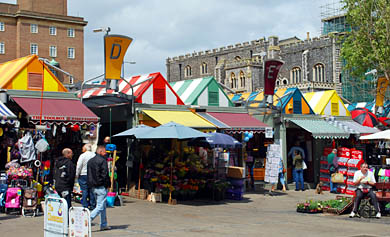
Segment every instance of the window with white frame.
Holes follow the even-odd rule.
[[[0,31],[5,31],[5,23],[4,22],[0,22]]]
[[[185,68],[184,74],[185,72],[185,77],[190,77],[192,74],[191,66],[187,65]]]
[[[208,72],[207,64],[204,62],[203,61],[201,68],[201,74],[207,74]]]
[[[290,80],[292,84],[300,83],[302,82],[302,78],[300,77],[302,77],[301,68],[297,67],[295,67],[291,70],[290,75]]]
[[[68,54],[67,54],[69,59],[74,59],[75,57],[75,48],[68,48]]]
[[[231,88],[237,88],[237,79],[235,75],[236,74],[232,72],[231,75]]]
[[[313,81],[318,82],[324,82],[326,81],[325,76],[325,66],[321,63],[316,64],[313,68]]]
[[[55,46],[50,46],[49,49],[49,53],[50,57],[54,57],[53,58],[57,57],[57,47]]]
[[[71,76],[69,78],[69,84],[74,84],[74,78],[75,77]]]
[[[4,42],[0,42],[0,54],[5,54],[5,43]]]
[[[30,46],[30,54],[33,54],[38,55],[38,44],[34,43],[31,43]]]
[[[73,28],[68,28],[67,32],[67,36],[70,37],[75,37],[75,29]]]
[[[243,71],[240,71],[240,86],[243,88],[245,88],[245,82],[246,78],[245,80],[245,75]]]
[[[57,31],[55,30],[58,29],[54,26],[50,26],[49,29],[49,34],[52,35],[56,35]]]
[[[36,24],[30,24],[30,32],[33,33],[38,33],[38,25]]]

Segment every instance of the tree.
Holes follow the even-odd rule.
[[[342,39],[341,55],[346,61],[345,69],[349,70],[352,76],[358,77],[362,78],[367,70],[377,69],[379,75],[383,75],[389,82],[390,78],[390,0],[341,0],[346,11],[346,22],[351,26],[351,31],[346,33]]]

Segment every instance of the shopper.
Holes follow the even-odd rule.
[[[297,150],[294,151],[293,164],[296,173],[295,178],[296,187],[295,191],[299,191],[299,188],[301,188],[301,191],[304,191],[304,187],[303,170],[303,159],[299,151]]]
[[[287,157],[289,157],[293,158],[295,154],[294,152],[297,151],[299,151],[304,161],[305,159],[305,154],[304,149],[303,149],[299,146],[299,142],[297,141],[296,141],[294,146],[290,149],[288,154]],[[296,171],[294,167],[293,166],[292,173],[292,174],[294,182],[296,181]]]
[[[373,172],[369,171],[368,169],[368,165],[365,161],[361,166],[360,170],[355,172],[353,180],[354,184],[357,188],[355,191],[355,197],[353,210],[350,214],[351,219],[352,218],[356,216],[357,216],[358,211],[362,198],[368,196],[370,197],[372,205],[373,205],[377,213],[375,218],[381,218],[381,216],[379,204],[377,200],[376,195],[373,191],[372,187],[375,186],[376,181]]]
[[[62,152],[63,156],[57,159],[55,163],[54,170],[54,185],[57,192],[60,196],[66,200],[69,208],[71,207],[71,195],[73,190],[75,177],[75,166],[72,161],[73,153],[70,148],[65,148]]]
[[[330,175],[330,176],[334,173],[336,173],[338,168],[338,164],[337,149],[333,149],[331,153],[327,156],[328,168]],[[330,192],[333,193],[337,193],[337,184],[332,182],[330,178]]]
[[[96,207],[91,213],[91,221],[94,220],[100,213],[100,230],[110,230],[111,228],[107,223],[106,211],[107,189],[110,185],[110,181],[107,162],[105,158],[104,158],[106,154],[106,150],[104,146],[98,146],[96,151],[96,155],[88,161],[87,166],[88,187],[91,188],[96,198]]]
[[[95,156],[95,154],[92,150],[92,145],[90,144],[85,144],[82,149],[82,153],[79,158],[77,163],[76,170],[76,177],[80,186],[82,193],[82,198],[81,202],[83,207],[85,208],[89,208],[92,210],[96,207],[96,203],[95,196],[90,188],[88,188],[87,169],[87,164],[89,160]]]
[[[282,191],[285,192],[286,192],[286,189],[284,175],[285,171],[283,161],[281,157],[278,167],[279,171],[278,178],[279,176],[279,182],[281,183],[282,187]],[[275,190],[275,186],[278,184],[274,183],[273,182],[271,189],[272,192],[276,191]]]

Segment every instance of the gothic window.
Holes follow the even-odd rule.
[[[201,74],[207,74],[208,72],[208,70],[207,65],[204,61],[201,66]]]
[[[292,84],[301,83],[302,81],[302,73],[301,68],[297,67],[295,67],[291,70],[290,75],[290,80]]]
[[[188,64],[185,68],[184,73],[185,73],[185,77],[190,77],[192,75],[191,68]]]
[[[236,78],[234,73],[232,71],[231,76],[231,88],[237,88],[237,78]]]
[[[240,86],[243,88],[245,88],[245,75],[243,71],[240,71],[240,84],[241,82]]]
[[[242,59],[241,58],[240,56],[236,56],[235,59],[236,60],[238,61]]]
[[[323,64],[320,63],[316,64],[313,68],[313,81],[318,82],[326,82],[325,75],[325,66]]]

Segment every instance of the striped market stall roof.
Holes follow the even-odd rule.
[[[305,93],[304,96],[307,101],[316,114],[322,115],[343,116],[351,116],[349,111],[347,109],[339,96],[335,90],[329,90],[325,91],[313,92]]]
[[[153,104],[161,104],[180,105],[184,105],[183,101],[180,98],[161,74],[162,73],[156,72],[158,73],[147,74],[138,76],[134,76],[129,79],[124,79],[120,80],[118,85],[119,89],[119,92],[129,95],[132,95],[132,91],[131,87],[129,83],[134,86],[134,96],[136,97],[135,101],[136,103]],[[91,88],[83,90],[83,98],[90,98],[90,97],[116,93],[118,93],[112,90],[106,90],[106,88],[100,88]],[[80,92],[78,96],[80,97]]]
[[[281,89],[275,90],[275,94],[273,98],[273,106],[281,107],[282,111],[286,114],[314,114],[314,112],[298,88],[289,88],[287,89]],[[240,101],[244,102],[248,100],[249,106],[254,108],[260,106],[260,102],[264,99],[264,92],[253,92],[251,93],[247,93],[231,95],[230,96],[233,102]]]
[[[372,112],[376,112],[374,111],[375,109],[375,101],[371,101],[373,102],[359,102],[350,104],[346,104],[347,109],[350,111],[351,111],[357,108],[365,108],[371,111]]]
[[[67,92],[67,89],[63,85],[57,78],[42,61],[40,61],[37,55],[31,55],[24,57],[20,58],[0,64],[0,88],[4,89],[41,91],[43,89],[44,91],[61,92]]]
[[[202,78],[180,81],[170,83],[173,89],[179,96],[183,100],[186,105],[214,106],[223,107],[233,107],[233,104],[222,88],[213,77],[206,77]]]

